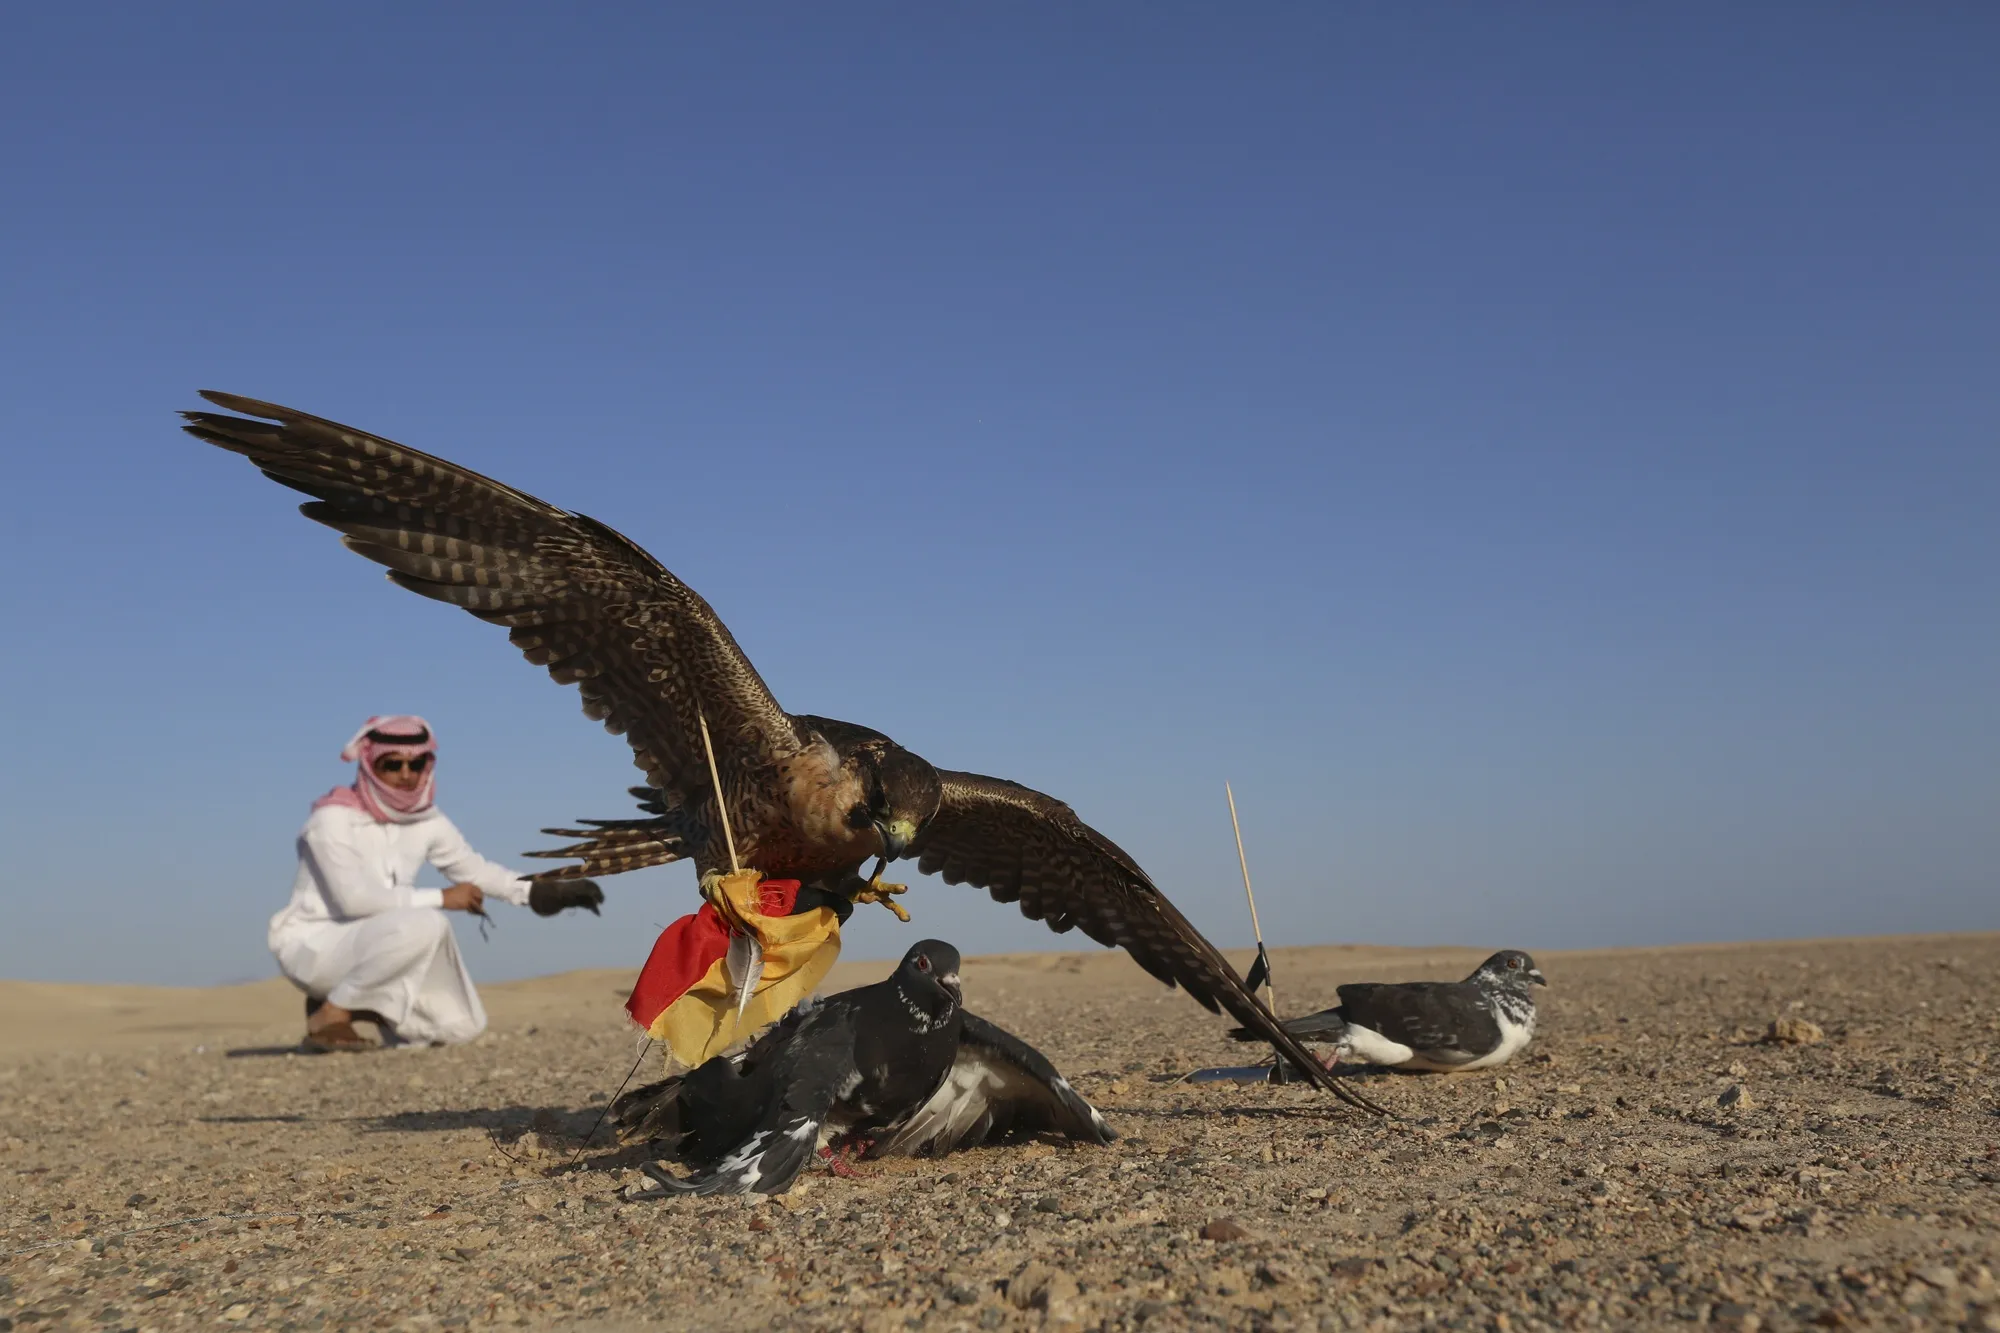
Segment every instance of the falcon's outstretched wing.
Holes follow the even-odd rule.
[[[341,532],[345,546],[387,567],[394,583],[509,629],[512,642],[560,683],[579,685],[585,712],[628,740],[651,783],[693,805],[710,788],[697,725],[697,707],[705,711],[725,778],[798,751],[797,731],[712,608],[643,549],[607,526],[415,449],[289,408],[208,390],[202,397],[243,417],[203,411],[184,413],[189,434],[246,457],[274,480],[314,497],[301,512]]]
[[[1018,902],[1023,913],[1061,933],[1080,926],[1097,943],[1125,949],[1146,971],[1170,986],[1179,985],[1212,1012],[1226,1011],[1279,1051],[1317,1084],[1353,1104],[1381,1110],[1334,1080],[1253,994],[1223,956],[1181,914],[1128,854],[1078,818],[1068,805],[1017,783],[974,774],[939,770],[943,794],[938,810],[907,849],[924,873],[936,873],[949,883],[970,883],[988,890],[997,902]]]

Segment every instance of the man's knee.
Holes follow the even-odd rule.
[[[447,914],[441,910],[422,908],[404,909],[408,929],[415,935],[433,942],[440,942],[451,935],[451,924]]]

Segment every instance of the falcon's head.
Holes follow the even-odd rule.
[[[962,993],[959,975],[960,955],[954,946],[940,940],[929,939],[918,942],[906,953],[895,975],[898,990],[925,1030],[949,1020],[960,1004]]]
[[[1493,955],[1480,965],[1471,979],[1500,987],[1525,991],[1532,985],[1547,985],[1546,980],[1529,955],[1518,950],[1504,950]]]
[[[853,756],[865,785],[866,799],[849,812],[848,823],[856,829],[873,827],[881,842],[880,855],[885,862],[900,858],[915,839],[923,824],[934,814],[942,798],[942,788],[936,770],[928,762],[893,742],[859,749]]]

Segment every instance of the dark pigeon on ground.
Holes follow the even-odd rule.
[[[933,1155],[1019,1133],[1056,1132],[1085,1142],[1108,1143],[1117,1136],[1044,1057],[1016,1037],[962,1009],[958,950],[943,941],[925,940],[912,947],[888,980],[801,1006],[739,1053],[715,1057],[694,1070],[622,1096],[611,1110],[626,1139],[649,1138],[694,1172],[679,1178],[653,1164],[643,1168],[659,1187],[629,1197],[658,1199],[674,1194],[783,1193],[816,1155],[834,1156],[822,1139],[859,1149],[861,1156]]]
[[[1360,983],[1339,986],[1340,1006],[1284,1022],[1285,1029],[1303,1040],[1335,1044],[1339,1060],[1412,1070],[1440,1072],[1489,1068],[1505,1063],[1530,1043],[1537,1023],[1532,987],[1547,983],[1531,957],[1522,951],[1504,950],[1491,956],[1465,980],[1456,982]],[[1239,1027],[1230,1034],[1240,1040],[1258,1040],[1258,1035]]]

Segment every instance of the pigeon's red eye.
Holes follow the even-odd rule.
[[[919,955],[916,961],[916,965],[921,972],[929,973],[932,969],[932,965],[927,956]]]

